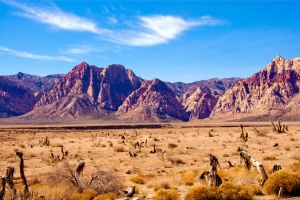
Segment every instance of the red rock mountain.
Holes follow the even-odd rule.
[[[183,105],[185,109],[190,115],[190,119],[203,119],[208,117],[213,109],[218,99],[224,94],[226,90],[232,87],[236,82],[240,80],[239,78],[231,78],[221,79],[213,78],[213,79],[198,81],[186,84],[187,83],[176,82],[178,83],[167,83],[168,87],[172,89],[177,95],[179,102]]]
[[[121,119],[127,119],[153,121],[162,121],[179,120],[188,121],[188,115],[183,108],[183,107],[178,101],[175,94],[165,83],[158,79],[154,79],[150,81],[144,81],[139,89],[135,91],[126,98],[123,104],[119,107],[118,112]]]
[[[192,94],[185,93],[181,98],[182,98],[182,104],[187,112],[189,112],[190,116],[190,119],[203,119],[209,117],[210,114],[216,104],[219,97],[218,95],[214,95],[208,87],[203,87],[199,86]]]
[[[85,61],[81,63],[72,69],[72,70],[58,81],[52,90],[42,96],[35,106],[32,112],[28,113],[27,117],[32,118],[36,118],[42,115],[50,117],[98,117],[106,115],[111,111],[116,111],[123,102],[127,96],[140,87],[142,81],[130,69],[126,69],[121,65],[110,65],[105,68],[99,68],[95,66],[88,65]]]
[[[0,118],[3,118],[17,116],[24,114],[30,111],[38,100],[29,89],[23,86],[11,81],[5,77],[1,76],[0,77]]]
[[[243,79],[236,83],[233,88],[227,90],[223,96],[219,99],[210,116],[210,117],[215,119],[232,120],[240,119],[251,120],[255,120],[259,119],[264,120],[269,120],[273,118],[291,119],[292,120],[294,116],[298,118],[298,111],[300,100],[299,94],[300,80],[300,58],[290,60],[286,60],[280,56],[277,56],[266,68],[248,78]]]

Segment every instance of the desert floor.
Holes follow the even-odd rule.
[[[259,175],[254,167],[248,172],[240,161],[238,148],[248,152],[254,158],[263,165],[268,174],[271,174],[273,165],[279,162],[284,170],[300,173],[300,123],[281,123],[288,126],[288,131],[280,134],[274,132],[270,122],[258,123],[206,123],[191,122],[187,123],[162,124],[162,128],[134,128],[134,126],[120,129],[107,129],[100,127],[91,129],[88,125],[83,128],[67,128],[56,125],[21,125],[0,125],[0,176],[5,176],[7,166],[14,166],[15,170],[14,181],[20,193],[21,189],[21,180],[19,172],[20,159],[14,155],[17,150],[24,153],[25,171],[30,190],[37,196],[43,195],[49,199],[63,198],[74,191],[69,190],[68,192],[62,191],[50,194],[51,190],[42,184],[53,174],[59,175],[58,171],[68,162],[72,170],[81,161],[85,161],[85,167],[83,171],[83,178],[89,180],[94,172],[104,171],[118,176],[118,180],[125,188],[131,185],[135,185],[137,189],[136,197],[143,199],[151,199],[157,189],[165,186],[177,189],[183,197],[190,187],[203,183],[199,178],[200,173],[209,167],[209,154],[215,155],[218,159],[221,166],[218,170],[220,177],[241,185],[255,184],[259,185]],[[243,141],[240,137],[241,131],[240,124],[244,124],[244,132],[248,133],[248,141]],[[264,195],[256,197],[256,199],[272,199],[276,197]],[[69,154],[62,159],[61,145]],[[142,148],[135,148],[135,142],[144,143]],[[47,136],[50,140],[49,146],[42,144]],[[129,152],[136,153],[137,157],[130,157]],[[228,160],[236,167],[229,168]],[[154,148],[154,144],[158,152],[150,153]],[[50,153],[59,158],[55,159]],[[10,196],[10,191],[5,193]],[[277,142],[278,146],[273,147]]]

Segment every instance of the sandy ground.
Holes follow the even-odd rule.
[[[215,155],[218,159],[221,166],[219,173],[223,179],[227,178],[238,184],[259,184],[259,176],[254,167],[249,171],[245,170],[240,162],[238,148],[250,153],[253,158],[262,163],[268,174],[271,174],[272,165],[280,163],[283,169],[300,173],[299,169],[293,168],[293,164],[300,161],[300,126],[297,122],[283,123],[288,125],[288,131],[281,134],[273,132],[271,122],[243,123],[245,132],[249,135],[248,140],[244,141],[240,139],[241,130],[240,123],[204,123],[190,122],[184,123],[167,124],[162,128],[122,129],[89,129],[87,124],[85,129],[81,130],[71,129],[60,129],[61,125],[0,125],[0,176],[5,176],[6,167],[10,165],[16,168],[15,181],[20,181],[19,168],[19,158],[14,155],[17,150],[24,153],[25,173],[29,182],[33,184],[33,179],[41,179],[67,162],[74,166],[80,161],[85,161],[84,177],[90,177],[94,171],[101,170],[115,173],[121,176],[124,186],[136,185],[138,192],[137,196],[148,200],[155,193],[154,188],[164,182],[177,189],[183,196],[192,185],[202,184],[198,177],[202,171],[209,168],[209,154]],[[183,178],[187,172],[191,172],[193,176],[192,184],[186,184],[187,181]],[[142,185],[129,179],[138,175],[145,181]],[[68,151],[68,155],[62,160],[61,146]],[[134,147],[135,142],[144,142],[144,146],[139,149]],[[50,141],[49,146],[42,144],[47,135]],[[276,197],[262,196],[255,199],[273,199]],[[164,152],[150,153],[154,148],[154,143],[157,151],[159,149]],[[137,153],[137,157],[130,157],[128,152]],[[236,167],[229,169],[228,160]],[[56,160],[50,154],[61,157]],[[59,127],[56,129],[47,129],[47,127]]]

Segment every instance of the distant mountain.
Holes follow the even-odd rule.
[[[129,119],[151,121],[156,121],[154,122],[163,121],[168,121],[177,120],[188,121],[189,116],[184,109],[177,99],[175,93],[162,81],[158,79],[154,79],[150,81],[144,81],[139,89],[135,91],[126,98],[123,104],[119,107],[118,111],[121,119]],[[124,115],[121,113],[125,113]]]
[[[118,108],[123,102],[127,96],[140,87],[142,80],[133,73],[130,69],[126,69],[121,65],[110,65],[105,68],[100,68],[83,62],[74,68],[59,81],[57,83],[52,90],[42,96],[40,100],[37,103],[32,111],[25,116],[28,118],[37,118],[45,116],[50,117],[67,117],[71,118],[86,117],[96,118],[106,116],[112,111],[117,111]]]
[[[0,76],[0,118],[3,118],[17,116],[24,114],[30,111],[38,100],[29,89],[12,81],[11,81],[7,78],[3,76]]]
[[[236,82],[240,80],[240,78],[230,78],[220,79],[215,78],[207,80],[203,80],[190,83],[180,83],[182,82],[173,83],[165,82],[171,90],[175,92],[180,103],[184,106],[185,110],[189,113],[191,119],[203,119],[209,116],[217,101],[225,92],[227,90],[232,87]]]
[[[9,80],[14,82],[18,84],[28,88],[35,96],[41,95],[51,90],[54,86],[64,75],[62,74],[57,74],[45,76],[41,77],[41,76],[32,75],[20,72],[18,73],[19,74],[6,76]]]
[[[291,60],[286,60],[280,56],[277,56],[274,60],[269,63],[267,67],[248,78],[242,79],[235,84],[233,88],[227,90],[223,96],[219,99],[210,116],[212,119],[235,120],[265,120],[276,119],[299,120],[299,115],[298,111],[300,104],[299,88],[300,86],[300,58],[296,58]]]
[[[97,118],[131,121],[145,121],[154,122],[179,120],[184,121],[200,119],[208,119],[225,121],[232,120],[240,120],[249,121],[282,119],[283,120],[300,120],[298,109],[300,105],[300,58],[286,60],[278,55],[268,66],[250,77],[242,79],[236,78],[202,80],[191,83],[184,83],[180,82],[174,83],[164,82],[156,78],[152,80],[145,80],[135,75],[133,71],[118,64],[109,65],[103,69],[83,62],[76,66],[67,75],[53,75],[42,77],[20,73],[10,76],[2,76],[0,80],[0,117],[2,118],[22,115],[19,119],[25,118],[30,120],[34,119],[75,118]]]

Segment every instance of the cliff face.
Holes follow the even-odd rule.
[[[120,119],[132,119],[136,120],[157,121],[162,121],[179,120],[188,121],[188,115],[185,111],[182,106],[178,101],[175,94],[165,83],[158,79],[154,79],[150,81],[144,81],[139,89],[135,91],[125,99],[124,103],[119,107],[118,111]]]
[[[11,81],[5,77],[1,76],[0,77],[0,118],[10,117],[17,116],[24,114],[30,111],[33,107],[37,100],[33,94],[29,91],[29,89],[23,86]]]
[[[216,104],[218,97],[212,94],[211,90],[209,88],[205,87],[198,87],[195,92],[194,92],[190,95],[188,95],[184,94],[182,98],[183,99],[182,103],[185,109],[190,115],[190,119],[203,119],[209,117],[210,114]]]
[[[266,68],[248,78],[243,79],[234,85],[234,87],[226,91],[224,95],[219,99],[210,117],[216,119],[220,118],[227,119],[235,119],[251,117],[282,115],[286,109],[289,109],[290,103],[296,101],[292,99],[299,93],[300,79],[300,59],[298,58],[291,60],[286,60],[278,55]]]
[[[110,65],[105,68],[99,68],[95,66],[90,66],[85,62],[83,62],[75,67],[56,84],[52,90],[42,96],[40,100],[38,101],[30,115],[36,117],[40,114],[47,111],[51,116],[56,117],[68,116],[71,117],[98,117],[111,111],[116,111],[128,95],[141,86],[141,80],[130,70],[126,69],[121,65]]]
[[[227,90],[232,87],[236,82],[240,80],[239,78],[231,78],[221,79],[213,78],[213,79],[198,81],[190,83],[183,83],[179,82],[177,83],[166,83],[171,90],[174,91],[177,96],[178,101],[183,105],[185,109],[190,115],[190,120],[197,119],[203,119],[209,117],[217,101],[225,92]]]

